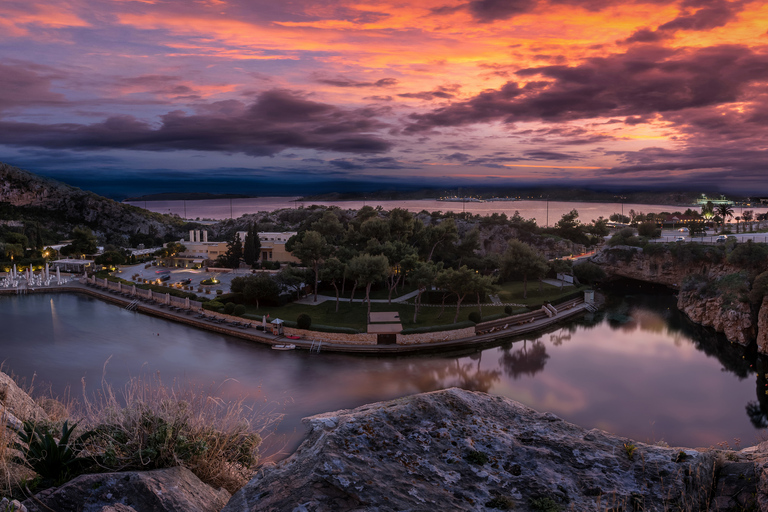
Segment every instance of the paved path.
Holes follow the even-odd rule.
[[[311,294],[306,297],[293,302],[298,304],[309,305],[313,306],[318,305],[325,301],[336,301],[336,296],[319,295],[317,297],[317,302],[314,301],[314,295]],[[402,303],[414,297],[418,294],[418,290],[416,290],[392,299],[392,303]],[[389,303],[388,299],[371,299],[371,303]],[[365,302],[364,293],[363,294],[363,298],[357,299],[353,299],[352,303],[360,303]],[[339,298],[340,302],[350,302],[350,298]]]

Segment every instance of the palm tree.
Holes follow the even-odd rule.
[[[734,212],[733,207],[729,204],[725,203],[721,203],[716,206],[716,210],[718,215],[722,218],[723,229],[727,218],[732,217]]]
[[[751,210],[745,210],[747,211],[743,211],[742,217],[743,221],[749,225],[749,229],[751,233],[753,230],[752,222],[754,218],[754,212]],[[746,232],[746,225],[744,231]]]

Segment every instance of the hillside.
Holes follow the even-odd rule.
[[[185,225],[184,221],[174,216],[157,214],[137,207],[119,203],[112,200],[6,164],[0,162],[0,220],[33,222],[42,227],[51,236],[68,236],[74,226],[83,225],[92,229],[97,236],[103,240],[113,240],[137,233],[147,234],[163,238],[167,236],[175,237],[184,232]]]

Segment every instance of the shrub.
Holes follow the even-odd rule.
[[[655,223],[651,222],[644,222],[638,226],[638,235],[642,237],[651,238],[658,238],[661,234],[661,229],[657,227]]]
[[[580,283],[589,283],[590,285],[605,278],[606,274],[601,267],[593,263],[587,261],[573,266],[573,274]]]
[[[481,451],[470,451],[464,457],[467,462],[478,465],[483,465],[485,464],[490,460],[487,454]]]
[[[311,318],[309,315],[301,313],[298,317],[296,323],[299,329],[309,329],[311,325]]]
[[[508,305],[504,307],[504,313],[507,315],[512,315],[513,311],[513,310],[512,306]]]
[[[473,323],[476,324],[480,323],[482,319],[480,313],[477,311],[471,311],[468,316],[468,320]]]
[[[233,493],[247,482],[258,459],[258,447],[262,439],[256,430],[256,419],[252,411],[239,402],[225,404],[219,399],[197,389],[167,388],[156,375],[149,383],[146,378],[133,378],[125,388],[124,395],[118,398],[107,384],[94,402],[84,397],[85,416],[90,428],[94,431],[95,452],[100,454],[100,465],[109,470],[144,470],[178,466],[186,466],[203,481],[215,487],[222,487]],[[261,418],[261,427],[268,427],[269,418]]]
[[[204,303],[202,306],[204,309],[217,312],[224,307],[224,304],[216,300],[211,300],[209,301]]]
[[[83,472],[90,466],[94,465],[95,459],[88,457],[81,457],[80,454],[91,449],[91,439],[96,433],[92,431],[85,431],[75,438],[71,437],[78,424],[70,426],[66,420],[63,425],[57,439],[53,438],[55,434],[47,424],[30,421],[24,421],[22,430],[17,433],[21,443],[15,443],[14,448],[20,452],[22,456],[13,458],[15,463],[25,465],[36,472],[40,477],[53,481],[53,485],[59,485]]]
[[[234,308],[233,312],[235,316],[242,317],[246,310],[245,306],[241,304],[237,304]]]
[[[768,295],[768,272],[763,272],[756,277],[752,285],[752,287],[749,293],[749,298],[752,303],[758,303],[762,302],[763,298]]]
[[[234,303],[230,302],[224,305],[224,313],[228,315],[232,315],[234,312],[236,306]]]

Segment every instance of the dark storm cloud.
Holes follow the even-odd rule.
[[[437,128],[500,120],[507,123],[536,120],[558,121],[615,116],[640,116],[689,108],[710,106],[737,101],[750,90],[750,86],[768,78],[768,56],[739,45],[726,45],[692,50],[675,50],[652,46],[632,47],[625,53],[589,59],[577,66],[547,66],[524,69],[517,72],[518,77],[544,79],[521,86],[511,80],[497,90],[487,90],[468,100],[437,109],[425,114],[410,114],[412,123],[405,132],[415,132]]]
[[[425,91],[414,93],[404,93],[396,95],[399,97],[411,99],[433,100],[436,99],[450,99],[455,97],[456,93],[461,87],[458,85],[452,85],[448,86],[440,86],[431,91]]]
[[[50,91],[54,79],[60,79],[65,77],[62,73],[49,67],[23,62],[0,63],[0,112],[13,107],[20,108],[36,106],[63,106],[67,104],[66,98],[61,94]]]
[[[329,78],[319,78],[316,82],[339,87],[352,87],[356,88],[377,87],[390,87],[395,85],[399,82],[393,78],[383,78],[373,82],[357,81],[345,78],[327,79]]]
[[[683,13],[671,21],[660,25],[655,31],[648,28],[639,29],[623,42],[628,43],[644,43],[657,42],[674,36],[676,32],[681,30],[690,31],[708,31],[725,25],[736,18],[738,14],[744,7],[744,2],[730,2],[723,0],[713,0],[695,1],[696,0],[683,3]],[[698,8],[695,12],[690,8]]]
[[[477,22],[488,23],[501,20],[506,20],[535,11],[538,8],[550,8],[560,5],[568,5],[582,8],[589,11],[599,11],[616,4],[611,0],[552,0],[548,1],[542,0],[473,0],[466,3],[454,6],[443,6],[431,9],[432,13],[436,15],[449,15],[462,10],[468,11]],[[668,3],[667,0],[653,0],[649,3],[657,3],[661,4]]]
[[[67,123],[45,125],[32,123],[0,122],[0,144],[43,147],[53,149],[136,149],[153,151],[190,150],[242,153],[258,156],[273,155],[287,148],[301,148],[358,153],[373,153],[388,150],[392,144],[369,133],[385,127],[375,117],[376,111],[369,109],[345,110],[332,105],[307,100],[285,90],[271,90],[261,94],[253,104],[246,105],[234,100],[216,103],[201,109],[193,116],[181,111],[173,111],[161,116],[160,127],[131,116],[112,116],[102,122],[88,125]]]
[[[571,160],[578,159],[578,156],[558,152],[546,151],[529,151],[524,153],[525,158],[532,160],[543,160],[548,161],[567,160]]]

